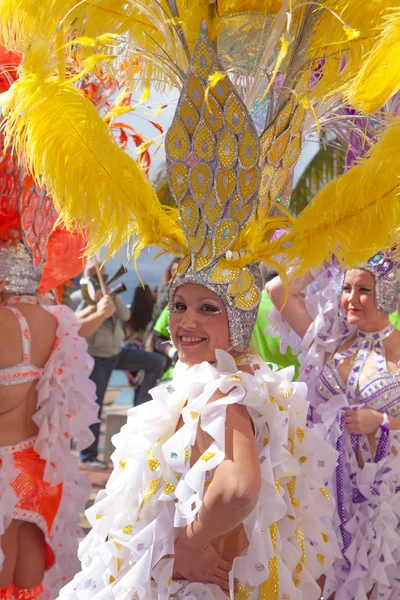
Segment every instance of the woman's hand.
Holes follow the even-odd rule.
[[[188,540],[184,533],[175,540],[174,578],[183,578],[191,582],[207,583],[219,585],[223,591],[229,592],[229,573],[231,569],[231,565],[220,557],[214,548],[209,544],[200,548],[193,545],[192,540]]]
[[[383,415],[376,411],[369,409],[365,409],[351,409],[347,411],[346,420],[346,428],[350,433],[367,435],[376,433],[376,432],[382,423],[383,419]]]

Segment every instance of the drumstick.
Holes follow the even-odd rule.
[[[103,296],[107,295],[107,292],[103,277],[101,273],[101,272],[97,258],[98,257],[94,257],[94,262],[98,279],[101,291],[103,295]]]

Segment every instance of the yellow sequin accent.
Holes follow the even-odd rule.
[[[301,138],[302,137],[298,136],[292,140],[287,149],[283,158],[282,162],[282,166],[286,169],[291,168],[298,160],[301,149]]]
[[[167,494],[173,493],[175,490],[177,488],[170,483],[168,482],[166,483],[165,484],[163,490],[164,493]]]
[[[236,137],[229,129],[225,128],[220,136],[219,136],[217,144],[216,151],[217,158],[222,167],[228,169],[232,169],[236,163],[238,154],[238,145]]]
[[[119,550],[123,549],[122,548],[122,544],[121,544],[115,540],[113,540],[115,547]]]
[[[155,457],[152,449],[151,449],[147,451],[148,466],[151,471],[154,471],[159,467],[160,463]]]
[[[274,398],[271,394],[269,397],[270,401],[272,404],[276,404],[276,401],[275,396]]]
[[[275,137],[275,129],[274,125],[273,125],[266,130],[265,130],[261,136],[260,141],[261,156],[264,158],[271,145],[271,144]]]
[[[189,460],[191,457],[191,450],[190,448],[186,448],[185,451],[185,460]]]
[[[105,515],[97,514],[96,515],[96,520],[99,520],[103,518],[104,516]]]
[[[293,393],[293,388],[290,388],[286,390],[280,390],[280,392],[279,393],[282,398],[286,399],[290,397]]]
[[[123,460],[119,461],[119,466],[123,469],[125,469],[126,465],[126,461],[121,461]]]
[[[207,452],[200,456],[200,460],[207,462],[215,456],[215,453],[210,451],[207,451]]]
[[[289,174],[287,170],[280,167],[276,171],[270,190],[270,194],[271,198],[274,198],[280,194],[284,188],[286,183],[287,183]]]
[[[124,527],[123,526],[122,530],[124,534],[131,535],[133,530],[132,527],[132,525],[128,525]]]
[[[250,217],[252,212],[252,203],[246,203],[237,193],[232,200],[232,215],[240,224],[242,227]]]
[[[323,568],[325,562],[326,556],[322,554],[318,553],[320,554],[316,554],[316,557],[320,563]]]
[[[269,151],[268,156],[270,163],[278,163],[282,157],[288,145],[290,138],[290,130],[287,130],[274,140]]]
[[[247,201],[258,191],[259,181],[259,170],[255,167],[247,170],[241,171],[239,177],[239,190],[244,200]]]
[[[182,124],[179,120],[175,120],[172,125],[168,131],[166,138],[166,146],[168,154],[175,160],[183,160],[188,154],[190,147],[190,143],[188,135],[185,130]]]
[[[206,487],[210,485],[212,480],[210,479],[206,479],[208,480],[205,480],[204,484]]]
[[[216,182],[216,187],[217,197],[221,205],[224,205],[228,199],[232,194],[235,188],[236,182],[236,173],[232,170],[228,170],[221,168],[217,170],[215,182]]]
[[[187,88],[187,95],[189,99],[194,106],[199,109],[202,105],[204,96],[204,91],[205,89],[199,77],[195,73],[191,72],[188,77]]]
[[[243,269],[238,278],[233,282],[229,285],[227,293],[230,295],[235,296],[239,294],[246,293],[250,289],[254,282],[254,278],[251,272],[247,269]]]
[[[325,489],[327,488],[321,487],[320,486],[320,490],[322,494],[323,494],[326,499],[330,499],[330,493]]]
[[[201,203],[203,202],[204,198],[210,194],[212,185],[213,177],[212,169],[208,165],[204,164],[197,164],[190,170],[189,175],[189,185],[193,195],[194,199]]]
[[[299,462],[304,463],[307,461],[308,457],[304,456],[303,456],[299,458]]]
[[[194,235],[197,229],[199,222],[200,215],[199,210],[195,201],[190,197],[185,197],[181,202],[179,211],[181,220],[184,225],[185,229],[192,235]]]
[[[247,600],[253,591],[254,588],[247,586],[243,585],[240,581],[236,579],[235,581],[234,588],[234,600]]]
[[[279,596],[280,583],[279,582],[279,571],[277,557],[273,556],[268,562],[269,572],[269,577],[261,586],[259,598],[261,600],[278,600]],[[273,544],[274,552],[276,551],[276,542],[278,530],[278,523],[276,522],[269,527],[272,544]]]
[[[246,169],[249,169],[253,167],[258,163],[259,155],[258,145],[258,141],[253,131],[246,127],[244,131],[241,135],[239,145],[239,162],[242,167]]]
[[[324,542],[324,543],[328,543],[329,541],[329,537],[326,533],[322,532],[321,532]]]
[[[185,164],[174,164],[171,168],[170,177],[169,182],[171,190],[174,196],[178,202],[183,198],[187,190],[188,186],[188,170]]]
[[[199,115],[195,107],[191,104],[189,100],[185,100],[182,104],[180,108],[180,118],[186,129],[188,131],[193,134],[200,120]]]
[[[211,93],[216,99],[220,104],[222,106],[224,105],[230,93],[230,92],[226,76],[224,79],[220,80],[216,86],[215,86],[211,92]]]
[[[195,270],[197,271],[203,268],[209,264],[213,259],[213,247],[212,240],[206,238],[204,243],[202,247],[198,253],[195,258]]]
[[[117,565],[117,572],[119,573],[120,569],[121,571],[122,561],[123,563],[122,559],[117,557],[116,559]]]
[[[211,281],[217,283],[228,283],[235,280],[240,274],[241,270],[237,268],[232,269],[224,267],[221,267],[218,263],[213,271],[211,277]]]
[[[208,108],[206,104],[204,104],[203,109],[203,115],[205,120],[210,128],[214,132],[218,132],[223,127],[224,121],[223,113],[221,108],[218,102],[210,95],[209,98],[209,105],[211,112]]]
[[[229,249],[236,238],[238,234],[239,227],[237,222],[232,219],[224,219],[218,226],[215,233],[214,242],[214,254],[217,256],[225,253]]]
[[[111,584],[116,581],[116,578],[115,577],[111,575],[109,579],[109,584]]]
[[[206,233],[206,227],[204,222],[201,220],[198,229],[195,235],[191,235],[186,231],[186,239],[188,246],[192,253],[196,253],[196,252],[203,244],[205,239]]]
[[[203,214],[210,228],[213,229],[221,217],[223,213],[223,207],[219,204],[214,192],[212,190],[210,194],[205,200],[203,206]],[[206,241],[211,241],[210,239]]]
[[[280,112],[275,120],[275,134],[278,135],[288,126],[289,122],[293,109],[293,101],[289,101]]]
[[[235,305],[239,308],[243,310],[250,310],[259,304],[260,298],[260,292],[258,288],[253,284],[249,291],[246,292],[235,297]]]
[[[298,578],[294,578],[293,576],[293,582],[296,587],[299,587],[300,583],[300,580]]]
[[[236,135],[240,135],[245,127],[246,119],[242,106],[238,99],[233,95],[231,95],[226,103],[225,107],[225,111],[227,124],[230,130]]]
[[[269,439],[265,437],[266,438],[264,438],[262,443],[263,447],[266,447],[269,443]]]
[[[287,485],[287,487],[291,501],[293,507],[297,509],[300,507],[300,502],[295,496],[296,476],[293,476],[290,481]]]
[[[207,162],[211,161],[214,157],[215,138],[212,131],[209,127],[205,122],[201,122],[197,128],[194,134],[192,142],[194,152],[199,159]]]
[[[172,576],[170,576],[167,581],[167,585],[170,586],[171,586],[172,582]]]
[[[152,480],[149,486],[149,487],[145,493],[139,510],[141,511],[145,505],[151,497],[157,490],[159,486],[161,481],[161,476],[160,478]]]
[[[302,127],[304,120],[306,112],[305,108],[301,105],[300,105],[295,109],[291,123],[291,127],[292,135],[297,135],[300,131]]]
[[[296,429],[296,434],[301,443],[303,441],[305,434],[304,430],[302,428],[298,427]]]
[[[196,420],[198,417],[200,413],[196,411],[190,411],[190,415],[192,419],[192,420]]]

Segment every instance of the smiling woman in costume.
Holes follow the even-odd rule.
[[[390,324],[389,314],[396,311],[400,287],[398,276],[399,265],[392,251],[378,254],[360,268],[346,270],[343,274],[334,266],[319,274],[317,285],[313,288],[312,275],[293,282],[286,305],[284,301],[285,292],[279,279],[266,285],[273,301],[291,327],[304,341],[304,351],[301,356],[301,379],[309,385],[313,422],[317,431],[339,451],[339,460],[332,486],[338,504],[334,522],[342,555],[328,572],[324,597],[351,600],[355,598],[381,598],[392,600],[400,598],[399,568],[400,564],[400,469],[398,465],[398,455],[400,448],[400,333]],[[341,309],[337,310],[339,297]]]
[[[174,120],[166,138],[169,176],[174,194],[181,198],[180,212],[187,250],[171,285],[169,301],[171,335],[180,356],[171,383],[153,389],[153,401],[130,411],[127,424],[115,438],[114,470],[106,487],[86,514],[93,528],[78,551],[83,570],[61,592],[60,598],[73,599],[137,597],[167,599],[170,594],[180,598],[225,598],[228,592],[240,598],[291,598],[317,600],[321,593],[316,581],[332,563],[337,551],[329,526],[334,501],[324,487],[336,464],[337,453],[305,427],[307,413],[306,386],[292,382],[294,368],[277,371],[248,349],[258,311],[262,282],[259,262],[249,262],[241,269],[226,267],[226,251],[239,238],[241,229],[253,220],[258,201],[259,173],[259,141],[247,111],[227,78],[210,94],[209,101],[219,109],[217,122],[207,108],[205,89],[198,83],[214,70],[222,69],[206,35],[202,35],[197,43]],[[233,218],[238,196],[223,192],[226,184],[248,196],[241,222]],[[187,118],[189,96],[203,115],[195,134],[192,120]],[[213,144],[209,126],[225,132],[225,145]],[[192,195],[183,198],[189,165]],[[201,211],[192,198],[197,197]]]

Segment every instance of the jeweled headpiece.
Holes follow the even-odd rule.
[[[167,165],[171,191],[177,204],[188,252],[178,267],[176,277],[171,290],[170,301],[172,305],[176,289],[186,283],[198,283],[215,292],[224,302],[229,320],[231,342],[234,348],[242,350],[248,347],[257,315],[262,283],[259,266],[255,264],[240,268],[230,268],[227,264],[227,254],[242,230],[250,220],[254,219],[257,207],[260,178],[259,156],[260,152],[258,136],[248,112],[227,76],[223,76],[213,89],[207,89],[209,78],[215,73],[221,73],[223,68],[207,36],[202,34],[196,44],[188,72],[173,121],[166,138]]]
[[[375,301],[378,309],[382,310],[387,313],[397,312],[398,301],[400,292],[400,265],[397,248],[393,247],[390,251],[384,252],[379,252],[369,259],[366,264],[362,264],[360,268],[372,273],[375,279]]]

